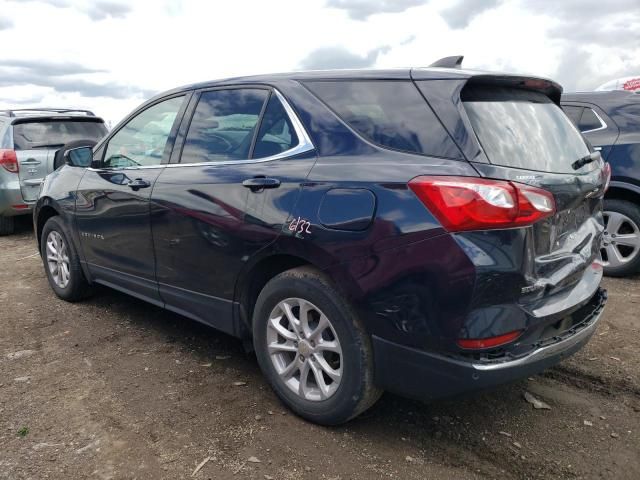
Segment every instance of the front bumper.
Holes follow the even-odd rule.
[[[597,328],[607,299],[606,290],[599,289],[591,300],[583,321],[563,334],[543,343],[532,351],[517,358],[508,358],[482,362],[419,350],[401,345],[373,336],[373,345],[376,370],[376,384],[386,390],[405,396],[426,400],[452,396],[496,386],[538,373],[558,363],[581,349],[589,340]]]

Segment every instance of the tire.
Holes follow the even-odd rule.
[[[0,216],[0,236],[10,235],[14,233],[14,217]]]
[[[75,302],[85,298],[91,293],[91,288],[83,273],[78,255],[62,220],[55,215],[49,219],[43,227],[41,239],[41,255],[48,280],[51,287],[58,297],[69,302]],[[61,253],[57,257],[61,258],[62,264],[66,261],[68,276],[64,272],[64,267],[59,263],[53,271],[49,261],[54,259],[52,248]],[[50,247],[49,242],[55,243]]]
[[[604,274],[608,276],[619,277],[627,276],[636,273],[640,270],[640,207],[636,204],[625,200],[607,199],[604,203],[605,231],[603,238],[602,251]]]
[[[253,341],[259,365],[271,386],[280,399],[294,412],[307,420],[324,425],[336,425],[344,423],[368,409],[378,400],[382,391],[373,385],[373,361],[371,341],[352,307],[326,276],[310,267],[299,267],[281,273],[268,282],[258,296],[253,317]],[[283,307],[285,301],[291,308],[294,319],[300,321],[300,308],[308,312],[304,317],[309,319],[308,324],[311,336],[292,332],[292,325]],[[305,370],[309,373],[304,382],[300,382]],[[334,379],[336,372],[340,373],[338,381]],[[278,346],[270,351],[269,344]],[[290,376],[284,374],[290,370],[294,373]],[[321,383],[327,388],[319,388]],[[322,321],[323,314],[327,322]],[[300,389],[300,383],[306,388]]]

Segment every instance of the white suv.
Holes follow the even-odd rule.
[[[103,120],[87,110],[61,109],[18,109],[18,110],[0,110],[0,235],[12,234],[14,227],[14,216],[24,214],[29,214],[38,195],[40,185],[45,176],[58,167],[55,163],[56,151],[66,143],[76,140],[98,141],[108,132]]]

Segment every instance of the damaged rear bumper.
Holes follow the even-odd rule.
[[[451,396],[495,386],[535,374],[558,363],[581,349],[589,340],[597,328],[607,299],[607,292],[600,288],[584,308],[584,320],[561,335],[549,339],[526,354],[515,358],[507,358],[488,361],[476,361],[419,350],[394,343],[374,336],[373,342],[376,370],[376,384],[386,390],[406,396],[425,400]]]

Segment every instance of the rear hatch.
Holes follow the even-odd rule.
[[[541,188],[553,194],[557,212],[552,216],[534,224],[528,234],[523,253],[526,284],[521,287],[519,303],[534,317],[545,317],[562,312],[589,299],[598,287],[601,275],[593,275],[592,266],[599,258],[601,236],[603,231],[602,202],[606,180],[604,164],[597,154],[587,159],[592,152],[577,129],[556,103],[560,93],[549,96],[551,82],[532,80],[532,85],[543,84],[544,90],[522,88],[480,80],[476,81],[472,78],[461,92],[462,105],[482,150],[482,154],[473,165],[485,177],[508,180]],[[579,159],[587,160],[576,164]]]
[[[66,143],[76,140],[99,140],[106,134],[107,130],[102,119],[95,117],[56,116],[50,117],[31,117],[14,120],[13,125],[13,141],[18,160],[21,191],[24,201],[29,202],[37,200],[40,185],[45,176],[53,171],[55,152]]]

